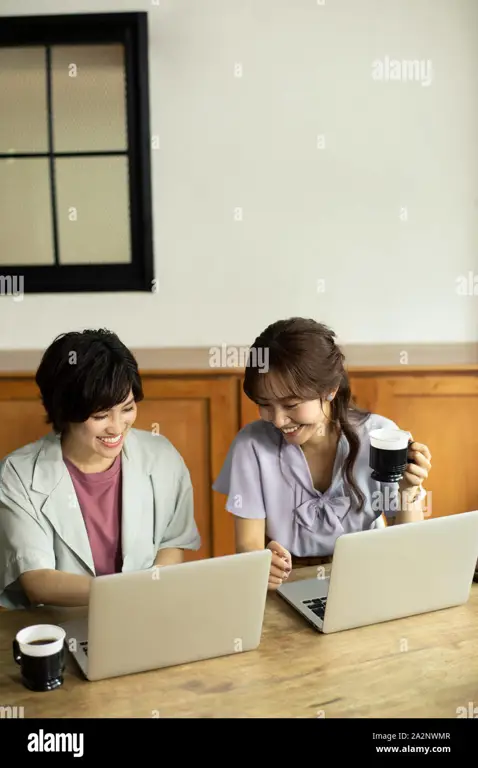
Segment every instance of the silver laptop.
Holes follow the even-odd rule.
[[[315,578],[283,583],[277,590],[277,594],[291,605],[319,632],[330,633],[392,620],[460,605],[467,602],[478,557],[478,510],[410,523],[343,535],[336,540],[330,576],[326,578],[324,569],[319,567]]]
[[[93,580],[87,616],[61,623],[66,631],[65,643],[87,679],[93,681],[253,650],[260,645],[272,553],[268,549],[182,563],[143,571],[101,576]]]

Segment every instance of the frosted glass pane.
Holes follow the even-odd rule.
[[[0,48],[0,153],[14,152],[48,152],[47,94],[45,47]]]
[[[56,172],[56,186],[58,203],[57,212],[58,219],[60,264],[97,264],[130,263],[130,255],[128,167],[126,157],[108,157],[57,158],[55,162]]]
[[[54,152],[118,150],[127,150],[124,54],[123,46],[117,44],[109,45],[56,46],[52,47],[52,99]]]
[[[50,265],[54,263],[51,202],[50,192],[48,158],[21,158],[19,159],[0,159],[0,265],[9,266],[26,265]]]

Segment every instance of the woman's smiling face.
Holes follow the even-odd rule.
[[[312,437],[325,434],[328,417],[327,411],[319,399],[302,401],[292,398],[286,398],[279,401],[262,401],[258,402],[260,418],[271,423],[280,430],[287,442],[298,445],[303,445]]]
[[[124,402],[119,404],[107,411],[96,413],[90,416],[85,422],[77,424],[73,423],[69,425],[68,436],[70,444],[75,446],[75,450],[80,455],[93,458],[113,459],[121,453],[125,437],[137,418],[137,406],[131,390]]]

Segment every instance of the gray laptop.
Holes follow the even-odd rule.
[[[330,633],[443,609],[463,604],[468,600],[478,557],[478,510],[410,523],[343,535],[337,539],[329,578],[324,575],[324,568],[317,568],[317,578],[285,582],[277,589],[277,594],[293,607],[319,632]]]
[[[260,645],[272,553],[269,549],[181,563],[143,571],[101,576],[93,580],[87,616],[61,623],[66,632],[65,643],[87,679],[93,681],[253,650]]]

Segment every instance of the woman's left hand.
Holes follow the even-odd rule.
[[[408,447],[408,463],[403,477],[399,484],[400,491],[403,492],[419,491],[419,488],[428,477],[428,474],[431,468],[431,453],[426,445],[411,441]]]

